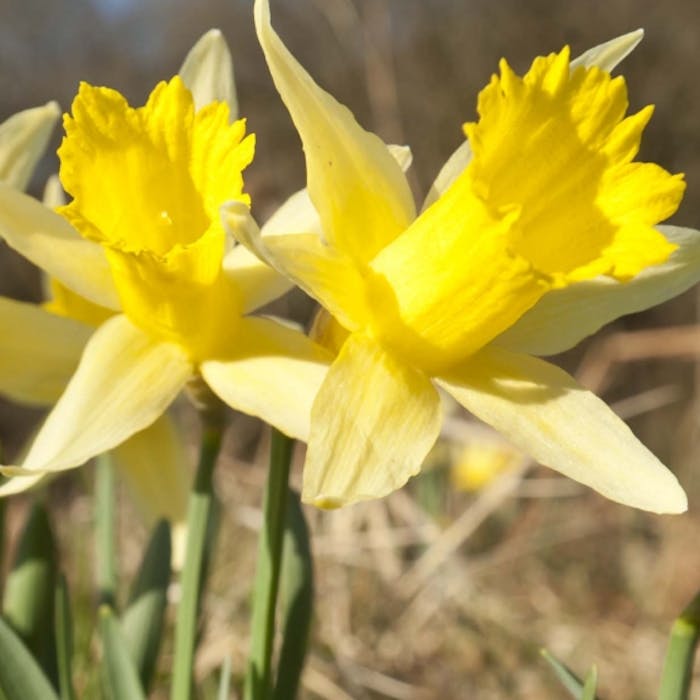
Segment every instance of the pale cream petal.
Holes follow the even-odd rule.
[[[82,352],[94,329],[80,322],[54,315],[33,304],[0,297],[0,392],[18,402],[41,405],[52,405],[61,395],[78,365]]]
[[[42,200],[44,205],[51,209],[55,209],[66,204],[67,200],[66,195],[59,178],[57,174],[53,174],[48,178],[43,191]]]
[[[643,38],[644,32],[641,28],[633,31],[594,47],[590,49],[571,61],[570,67],[572,71],[580,66],[590,67],[595,66],[604,70],[610,72],[636,48]]]
[[[272,215],[261,228],[261,235],[284,235],[290,233],[314,233],[322,237],[321,222],[318,213],[312,203],[306,187],[291,195]]]
[[[212,29],[203,35],[188,53],[180,69],[179,74],[186,86],[193,94],[196,109],[200,109],[213,101],[224,101],[228,103],[230,110],[230,120],[235,121],[238,117],[238,106],[236,93],[232,58],[227,43],[220,30]]]
[[[125,481],[138,509],[151,528],[159,518],[167,519],[171,524],[173,543],[173,565],[176,570],[180,569],[184,561],[184,551],[188,497],[193,474],[187,459],[187,449],[172,418],[166,412],[147,428],[131,436],[112,451],[114,462],[120,474]]]
[[[228,359],[204,361],[200,369],[203,377],[212,390],[228,405],[247,414],[259,417],[288,435],[301,440],[307,440],[312,403],[332,361],[332,356],[302,333],[271,320],[262,318],[246,318],[241,321],[239,328],[240,337],[235,356]]]
[[[423,203],[422,212],[436,201],[452,184],[468,165],[472,157],[472,151],[469,143],[466,139],[451,155],[440,170],[427,195]]]
[[[60,471],[81,465],[93,456],[109,450],[152,423],[163,413],[192,374],[193,367],[184,351],[176,345],[155,342],[134,326],[121,314],[105,322],[94,334],[87,344],[78,368],[63,394],[41,428],[21,467],[4,469],[5,473],[27,475],[27,471]]]
[[[330,311],[344,327],[354,330],[361,324],[367,313],[365,305],[364,282],[353,262],[339,251],[324,244],[316,234],[306,234],[268,235],[263,238],[247,207],[243,203],[232,201],[223,206],[221,210],[223,223],[228,233],[241,242],[260,259],[294,282],[309,295],[316,299]],[[244,306],[249,306],[248,301],[244,298]]]
[[[399,166],[386,145],[375,135],[361,128],[349,110],[318,86],[286,48],[271,26],[268,0],[256,0],[254,12],[257,34],[275,84],[290,113],[304,146],[310,197],[319,213],[326,239],[334,246],[356,261],[367,261],[404,230],[414,216],[415,210],[409,186]]]
[[[570,349],[583,339],[618,317],[650,308],[678,295],[700,281],[700,231],[672,226],[658,226],[658,230],[671,242],[679,246],[666,263],[647,268],[630,281],[622,283],[607,277],[601,277],[548,293],[513,325],[495,340],[495,344],[512,350],[538,355],[551,355]]]
[[[0,485],[0,498],[18,494],[30,490],[51,476],[50,474],[40,473],[27,476],[17,476],[9,479]]]
[[[38,201],[0,183],[0,238],[24,257],[80,295],[97,304],[115,310],[121,308],[105,252],[99,244],[83,239],[67,221]]]
[[[518,447],[538,461],[596,490],[612,500],[631,506],[659,513],[679,513],[687,509],[687,499],[675,476],[645,447],[603,401],[581,387],[564,371],[539,359],[489,346],[460,367],[452,370],[450,376],[441,378],[440,384],[472,413],[498,430]]]
[[[389,355],[374,340],[359,334],[353,334],[347,340],[327,376],[313,405],[311,429],[303,480],[303,500],[321,507],[336,507],[362,500],[382,497],[403,486],[409,478],[418,472],[425,457],[438,437],[441,423],[441,406],[437,392],[427,377]]]
[[[60,115],[59,105],[55,102],[49,102],[44,106],[28,109],[11,116],[0,125],[0,181],[20,190],[26,189],[35,168],[45,151],[52,132]]]
[[[247,314],[282,296],[295,285],[292,281],[261,260],[243,245],[239,244],[226,254],[223,261],[223,269],[227,276],[231,279],[241,292],[242,306],[242,313]]]

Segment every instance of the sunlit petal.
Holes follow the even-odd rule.
[[[11,467],[6,473],[23,474],[22,470],[37,471],[58,471],[78,466],[97,454],[107,451],[152,423],[161,415],[187,381],[193,369],[183,350],[176,345],[154,342],[121,315],[104,323],[93,335],[86,347],[77,370],[64,393],[40,430],[20,470]]]
[[[277,88],[290,113],[302,140],[306,157],[308,186],[311,199],[319,213],[327,240],[354,260],[361,262],[369,260],[385,245],[399,234],[414,216],[414,204],[406,178],[385,144],[376,136],[362,129],[348,110],[318,86],[288,51],[271,26],[268,0],[257,0],[254,11],[258,37]]]
[[[666,263],[647,268],[630,281],[622,283],[608,277],[601,277],[548,293],[520,319],[494,341],[498,346],[537,355],[551,355],[567,350],[614,319],[624,315],[644,310],[676,296],[700,281],[700,231],[672,226],[657,226],[667,239],[678,247]]]
[[[311,407],[319,387],[327,372],[333,357],[301,333],[271,320],[260,318],[248,318],[241,321],[239,342],[231,358],[203,362],[200,369],[205,381],[220,398],[229,405],[248,414],[257,416],[276,427],[286,434],[302,440],[308,440]]]
[[[631,506],[659,513],[679,513],[687,509],[687,499],[675,476],[650,452],[637,439],[626,425],[595,395],[583,389],[564,371],[539,359],[491,347],[485,349],[441,380],[441,384],[468,410],[501,432],[517,446],[538,461],[596,490],[612,500]]]
[[[430,206],[448,189],[461,173],[465,170],[472,158],[472,152],[468,141],[464,140],[461,144],[451,155],[440,170],[427,195],[423,204],[422,210],[424,211]]]
[[[338,250],[324,244],[316,234],[306,234],[268,235],[263,238],[260,231],[245,205],[238,202],[231,202],[222,208],[222,218],[228,231],[259,258],[278,271],[295,282],[299,287],[318,300],[347,328],[355,329],[367,314],[364,294],[364,283],[356,267],[350,259]]]
[[[49,102],[44,106],[28,109],[11,116],[0,125],[0,181],[20,190],[24,190],[27,186],[38,162],[45,152],[52,131],[60,115],[60,108],[56,102]]]
[[[56,316],[36,305],[0,297],[0,393],[20,402],[40,405],[51,404],[60,397],[77,367],[84,347],[93,332],[93,328],[77,321]]]
[[[188,53],[180,69],[179,74],[186,85],[193,95],[196,109],[200,109],[213,101],[223,101],[228,103],[230,111],[230,119],[233,121],[238,118],[238,107],[236,93],[232,58],[227,43],[220,30],[212,29],[203,35]]]
[[[28,476],[16,476],[9,479],[0,485],[0,498],[18,494],[30,490],[46,479],[50,478],[51,474],[41,473]]]
[[[573,70],[580,66],[590,67],[595,66],[604,70],[610,72],[636,48],[643,38],[644,32],[641,28],[633,31],[596,46],[586,51],[571,62],[571,69]]]
[[[440,401],[437,392],[426,376],[403,364],[385,352],[371,338],[354,333],[346,342],[320,390],[312,410],[312,425],[304,473],[303,499],[320,507],[336,507],[357,501],[384,496],[400,487],[419,470],[425,456],[438,437],[441,420]]]
[[[120,309],[119,301],[105,253],[102,247],[96,243],[84,239],[64,219],[36,200],[23,194],[0,182],[0,236],[20,254],[82,296],[99,305],[112,309]]]

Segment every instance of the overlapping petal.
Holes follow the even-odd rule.
[[[78,365],[83,348],[93,332],[93,328],[77,321],[56,316],[33,304],[0,297],[0,388],[0,392],[12,399],[24,403],[43,405],[51,404],[58,399]]]
[[[36,200],[23,194],[0,182],[0,236],[17,252],[80,295],[99,305],[117,310],[121,307],[104,250],[100,245],[82,238],[74,228],[61,217]]]
[[[384,246],[398,235],[413,218],[415,211],[411,192],[399,165],[381,140],[358,125],[350,111],[317,85],[289,52],[271,27],[268,0],[259,0],[255,4],[255,20],[258,37],[277,88],[290,113],[302,140],[306,157],[308,186],[310,197],[319,213],[325,236],[332,245],[360,264],[369,260]]]
[[[438,436],[442,417],[439,397],[427,376],[405,364],[382,349],[374,340],[363,334],[352,334],[345,343],[320,389],[313,406],[311,429],[305,466],[302,499],[321,507],[337,507],[365,499],[381,497],[404,485],[407,480],[418,472],[425,457]]]
[[[19,190],[25,190],[36,166],[46,149],[51,133],[60,115],[60,109],[57,103],[49,102],[44,106],[28,109],[11,116],[0,125],[0,181]]]
[[[200,370],[204,379],[214,392],[227,404],[248,414],[258,416],[288,435],[303,440],[308,439],[311,408],[315,396],[326,374],[333,357],[301,333],[272,320],[261,318],[246,318],[241,321],[239,341],[229,357],[208,360],[202,363]]]
[[[440,384],[472,413],[504,434],[518,447],[538,461],[594,489],[614,501],[658,513],[679,513],[687,509],[687,499],[675,476],[648,450],[637,439],[626,425],[596,396],[582,388],[564,371],[539,359],[489,346],[441,379]]]
[[[192,374],[193,368],[185,352],[176,345],[153,342],[124,316],[120,315],[105,322],[94,334],[88,342],[77,370],[36,437],[21,467],[4,469],[5,474],[26,475],[30,472],[59,471],[79,465],[96,455],[114,447],[152,423],[163,413]]]
[[[499,346],[516,351],[537,355],[550,355],[566,351],[616,318],[652,307],[676,296],[700,281],[700,232],[693,229],[670,226],[657,227],[677,248],[666,263],[645,269],[630,281],[622,283],[608,277],[600,277],[548,293],[532,308],[494,341]]]
[[[214,101],[227,102],[229,109],[229,119],[234,122],[238,117],[238,107],[235,84],[233,63],[229,48],[220,30],[212,29],[205,33],[197,42],[188,53],[180,69],[179,74],[187,88],[191,91],[194,99],[195,109],[199,110]]]

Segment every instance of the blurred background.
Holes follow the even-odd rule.
[[[602,697],[655,698],[669,624],[700,586],[700,337],[698,292],[694,290],[653,310],[623,319],[557,361],[613,405],[645,443],[676,472],[690,497],[690,512],[680,517],[654,517],[615,505],[548,470],[533,466],[455,408],[425,472],[392,498],[332,513],[307,510],[313,530],[317,569],[317,611],[303,697],[329,699],[560,698],[565,696],[537,654],[543,645],[580,672],[598,662]],[[631,111],[653,102],[656,107],[640,156],[687,175],[687,195],[672,223],[700,227],[700,4],[693,0],[591,0],[277,0],[272,3],[273,22],[293,53],[320,83],[351,108],[361,123],[392,143],[409,144],[413,150],[412,183],[420,200],[443,162],[462,140],[461,123],[475,118],[476,97],[504,55],[518,72],[526,70],[533,57],[571,44],[573,56],[615,36],[643,26],[646,38],[622,66],[629,85]],[[241,113],[257,136],[257,158],[245,174],[256,217],[262,222],[288,196],[305,184],[300,143],[272,85],[254,35],[251,0],[1,0],[0,5],[0,121],[19,110],[55,99],[67,110],[81,80],[117,88],[138,106],[157,82],[175,74],[191,45],[211,26],[223,30],[233,53]],[[249,600],[268,436],[252,419],[235,415],[218,480],[224,506],[220,543],[209,595],[198,672],[203,678],[231,653],[235,672],[242,670],[247,648]],[[91,607],[91,471],[83,470],[55,481],[48,500],[77,591]],[[20,299],[40,300],[38,273],[2,246],[0,250],[0,293]],[[0,442],[9,455],[17,451],[42,413],[6,403],[0,405]],[[122,501],[122,568],[133,571],[145,536],[125,496]],[[307,323],[314,306],[297,291],[271,309]],[[30,189],[38,196],[47,177],[56,170],[58,134]],[[26,498],[10,503],[8,526],[21,520]],[[80,632],[86,669],[90,664],[89,623]],[[192,415],[182,406],[183,432],[194,437]]]

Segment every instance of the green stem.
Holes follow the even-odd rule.
[[[100,603],[116,608],[117,571],[115,545],[115,492],[114,473],[110,455],[106,453],[96,457],[95,507],[96,547],[97,574]]]
[[[700,636],[700,593],[698,593],[673,625],[663,669],[659,700],[687,700],[689,693],[695,652]]]
[[[223,413],[219,410],[201,411],[203,427],[199,463],[189,501],[187,520],[187,539],[185,561],[181,577],[181,596],[176,619],[173,671],[172,700],[190,700],[195,646],[200,595],[203,581],[203,567],[206,551],[208,527],[214,502],[213,481],[213,472],[220,449],[223,432]]]
[[[267,700],[271,691],[271,661],[275,624],[275,611],[279,584],[288,493],[288,481],[294,441],[273,428],[271,437],[270,465],[263,507],[263,526],[260,536],[253,604],[250,655],[245,682],[244,700]]]

